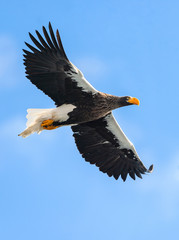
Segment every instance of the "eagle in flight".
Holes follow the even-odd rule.
[[[71,126],[77,147],[82,156],[86,161],[96,165],[102,173],[107,173],[109,177],[113,176],[117,180],[120,175],[124,182],[128,174],[135,180],[136,176],[142,179],[142,175],[153,171],[153,164],[147,169],[141,161],[133,145],[125,135],[116,121],[112,113],[114,109],[134,104],[139,105],[139,99],[129,96],[119,97],[103,93],[95,89],[85,78],[80,70],[69,61],[64,50],[58,29],[55,36],[51,24],[49,23],[49,34],[44,26],[43,31],[44,37],[36,30],[38,41],[33,35],[29,33],[31,39],[36,46],[36,48],[27,43],[26,44],[31,51],[24,50],[24,63],[26,71],[26,77],[35,85],[53,100],[56,104],[56,108],[48,109],[27,109],[27,128],[18,136],[26,137],[35,132],[39,133],[43,130],[52,130],[64,126]]]

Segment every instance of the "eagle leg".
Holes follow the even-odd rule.
[[[53,125],[54,121],[55,120],[49,119],[48,120],[44,120],[41,124],[42,127],[47,130],[52,130],[57,128],[60,126],[57,126]]]

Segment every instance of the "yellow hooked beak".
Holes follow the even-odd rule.
[[[132,104],[139,105],[140,103],[140,102],[137,98],[133,97],[130,97],[128,101],[128,102]]]

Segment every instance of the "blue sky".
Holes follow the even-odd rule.
[[[7,240],[15,239],[20,240],[41,239],[45,240],[104,239],[123,240],[139,239],[177,239],[178,235],[179,209],[179,129],[178,125],[179,113],[178,93],[179,89],[179,27],[179,2],[175,0],[167,1],[163,0],[89,1],[33,1],[16,1],[0,2],[1,15],[0,44],[0,94],[1,100],[0,137],[0,239]],[[59,28],[64,47],[69,58],[75,65],[81,69],[85,76],[98,90],[120,96],[129,95],[139,98],[141,103],[139,107],[133,106],[115,110],[114,114],[120,125],[128,137],[134,144],[140,157],[147,167],[153,163],[155,168],[153,173],[135,181],[129,178],[124,184],[121,179],[117,181],[100,172],[97,168],[85,162],[77,151],[70,128],[61,128],[54,131],[45,131],[40,135],[35,134],[24,140],[16,135],[25,128],[26,108],[49,108],[54,107],[52,100],[46,96],[28,81],[25,77],[22,56],[22,50],[25,46],[24,41],[30,42],[28,32],[35,33],[35,28],[41,32],[42,25],[48,26],[49,19],[54,29]]]

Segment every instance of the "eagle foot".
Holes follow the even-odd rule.
[[[53,125],[54,121],[51,119],[47,119],[49,120],[44,120],[41,124],[42,127],[47,130],[52,130],[58,128],[58,126]]]

